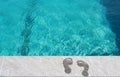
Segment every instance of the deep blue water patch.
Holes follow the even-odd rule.
[[[89,56],[97,55],[95,56],[111,55],[115,55],[119,53],[118,50],[119,45],[115,38],[119,37],[117,32],[115,32],[114,27],[112,27],[110,22],[109,21],[108,15],[106,18],[106,7],[101,4],[101,0],[0,0],[0,55],[11,56],[23,55],[28,56],[84,56],[91,55]]]
[[[116,54],[115,52],[116,55],[120,55],[120,0],[103,0],[101,1],[102,3],[106,8],[106,15],[108,20],[110,24],[111,29],[116,35],[116,45],[118,46],[119,50]]]

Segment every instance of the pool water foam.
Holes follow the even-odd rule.
[[[109,23],[106,18],[105,13],[106,9],[100,4],[100,0],[13,0],[15,1],[9,0],[1,0],[0,3],[0,14],[0,55],[29,55],[34,56],[38,55],[43,56],[60,56],[58,55],[65,56],[71,56],[69,55],[75,56],[82,55],[80,56],[87,55],[114,55],[115,52],[118,51],[115,41],[116,36],[115,35],[111,30],[109,26]]]

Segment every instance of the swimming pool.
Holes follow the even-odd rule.
[[[106,13],[107,8],[101,4],[101,0],[0,0],[0,51],[0,55],[11,56],[17,56],[21,55],[32,56],[84,56],[91,55],[89,56],[98,55],[114,55],[119,54],[118,50],[119,50],[118,46],[116,43],[116,33],[112,30],[110,26],[111,24],[107,18]]]

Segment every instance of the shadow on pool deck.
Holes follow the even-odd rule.
[[[116,54],[115,55],[120,55],[120,5],[120,0],[101,0],[102,3],[107,9],[106,15],[109,22],[112,30],[116,35],[117,39],[116,37],[116,45],[118,46],[119,50],[119,52]],[[118,54],[118,53],[119,53],[119,54]]]

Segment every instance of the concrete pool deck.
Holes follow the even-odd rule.
[[[82,60],[89,64],[89,71],[88,69],[89,76],[120,76],[120,57],[111,57],[113,56],[109,57],[82,57],[74,56],[76,57],[71,56],[63,57],[56,57],[52,56],[54,57],[0,57],[0,76],[43,76],[41,77],[46,76],[52,76],[50,77],[57,76],[82,76],[82,74],[83,68],[80,68],[79,65],[78,67],[76,62],[79,60]],[[72,69],[70,74],[67,74],[64,72],[63,61],[65,58],[72,58],[73,62],[73,63],[74,64],[70,65],[71,69]]]

